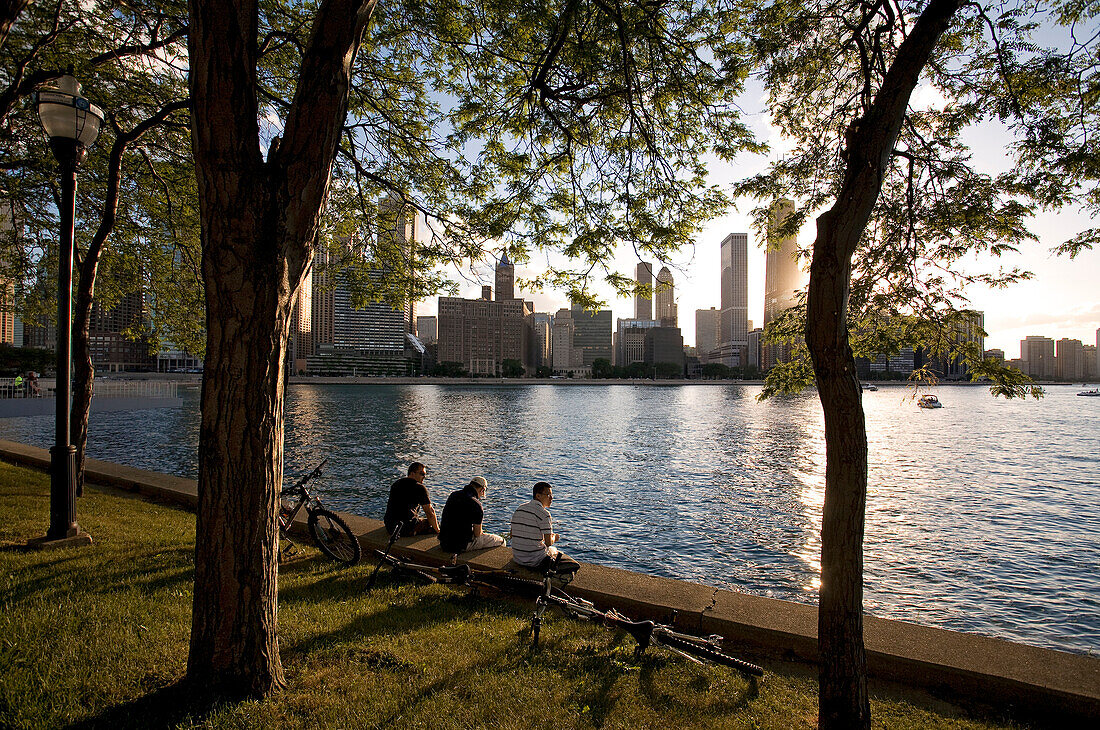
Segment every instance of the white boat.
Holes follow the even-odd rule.
[[[1077,393],[1078,396],[1093,397],[1100,397],[1100,389],[1094,389],[1083,391]]]
[[[920,408],[930,409],[941,408],[942,404],[935,395],[929,394],[919,397],[917,404]]]
[[[862,384],[862,389],[868,391],[876,391],[878,390],[877,386],[876,386],[872,384]]]

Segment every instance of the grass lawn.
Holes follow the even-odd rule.
[[[42,473],[0,463],[0,703],[0,728],[100,727],[319,728],[592,728],[810,728],[816,723],[816,685],[813,668],[765,662],[766,677],[752,682],[726,667],[700,666],[656,649],[636,661],[631,639],[590,624],[550,615],[544,622],[541,648],[530,650],[529,607],[476,596],[461,588],[394,583],[385,579],[368,595],[363,589],[373,564],[343,570],[308,547],[280,569],[279,632],[288,688],[263,701],[206,701],[190,695],[183,684],[188,646],[193,575],[194,515],[91,486],[78,503],[78,521],[95,539],[91,547],[39,552],[24,550],[25,541],[43,534],[48,523],[48,477]],[[879,690],[871,701],[876,727],[1016,728],[1002,719],[975,718],[953,706],[913,693]]]

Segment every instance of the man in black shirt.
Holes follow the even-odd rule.
[[[477,476],[465,487],[452,493],[445,504],[442,517],[439,538],[441,550],[455,554],[470,550],[477,550],[501,546],[505,543],[504,538],[498,535],[483,532],[482,528],[484,513],[482,504],[487,488],[487,482],[483,477]]]
[[[414,462],[408,467],[407,477],[397,480],[391,487],[384,522],[387,532],[392,534],[398,523],[402,523],[401,537],[427,533],[439,534],[439,524],[427,490],[423,483],[427,473],[426,466],[419,462]],[[422,506],[425,516],[420,518],[417,513]]]

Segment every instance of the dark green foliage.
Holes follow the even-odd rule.
[[[52,372],[56,363],[55,353],[47,349],[24,347],[15,347],[6,343],[0,343],[0,377],[13,377],[17,375],[24,375],[29,371],[34,371],[40,373]]]
[[[526,372],[520,361],[512,359],[506,359],[502,361],[501,373],[502,377],[511,378],[515,378],[522,377]]]

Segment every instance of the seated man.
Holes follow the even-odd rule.
[[[426,477],[426,466],[419,462],[414,462],[408,468],[407,477],[399,479],[391,487],[384,522],[387,533],[392,534],[398,523],[402,523],[401,537],[427,533],[439,533],[439,525],[427,490],[423,483]],[[418,513],[421,507],[426,515],[419,518]]]
[[[487,482],[483,477],[477,476],[465,487],[452,493],[448,498],[443,510],[440,528],[439,539],[441,549],[452,554],[501,546],[505,543],[504,538],[498,535],[484,532],[482,527],[484,514],[482,504],[487,488]]]
[[[565,555],[553,546],[559,540],[559,535],[553,532],[552,519],[548,509],[554,499],[551,485],[546,482],[537,482],[533,489],[533,500],[518,507],[512,518],[511,525],[512,546],[514,561],[519,565],[541,571],[547,570],[553,561],[557,558],[559,572],[572,572],[580,567],[578,563]]]

